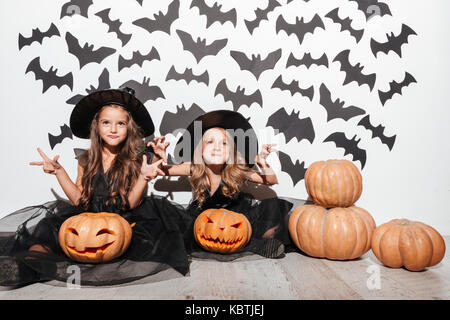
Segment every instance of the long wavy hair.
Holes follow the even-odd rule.
[[[245,179],[245,173],[251,170],[245,165],[245,161],[241,154],[237,151],[237,147],[229,133],[224,128],[216,128],[221,130],[226,136],[228,144],[230,147],[228,160],[225,164],[221,172],[221,177],[224,184],[222,188],[222,192],[224,196],[231,198],[240,191],[240,188]],[[203,138],[198,144],[194,151],[194,160],[191,165],[191,169],[190,182],[193,189],[194,198],[198,203],[198,207],[202,206],[206,200],[208,193],[210,189],[210,185],[206,173],[206,166],[202,154]]]
[[[142,163],[142,153],[145,146],[142,133],[129,112],[120,106],[112,105],[105,106],[96,113],[90,127],[90,138],[91,144],[88,152],[83,155],[87,158],[83,159],[85,165],[81,182],[83,190],[78,205],[85,210],[88,210],[91,201],[94,193],[91,181],[102,165],[102,152],[104,143],[100,136],[99,129],[99,116],[102,110],[107,107],[122,108],[127,114],[127,136],[120,146],[120,150],[113,161],[108,171],[109,178],[109,192],[106,203],[120,206],[123,211],[129,209],[128,197],[127,196],[131,187],[138,177]]]

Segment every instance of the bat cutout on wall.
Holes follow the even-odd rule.
[[[340,70],[345,72],[346,76],[343,85],[349,84],[354,81],[360,86],[365,84],[369,86],[371,92],[375,84],[376,78],[376,73],[370,74],[362,74],[363,67],[358,62],[354,67],[349,60],[349,56],[350,50],[344,50],[337,55],[333,61],[334,62],[338,61],[341,65]]]
[[[287,61],[286,68],[290,66],[304,66],[309,69],[313,64],[320,66],[322,65],[327,67],[328,69],[328,63],[329,65],[328,59],[325,53],[319,58],[317,59],[312,58],[311,54],[306,52],[302,58],[303,59],[296,59],[292,53],[291,53]]]
[[[279,2],[275,0],[269,0],[268,3],[267,8],[263,9],[258,8],[255,12],[256,18],[253,20],[246,20],[244,21],[248,30],[249,30],[250,34],[253,34],[254,29],[258,27],[263,20],[268,20],[268,14],[273,11],[276,7],[280,6]]]
[[[280,108],[280,109],[271,115],[268,119],[266,126],[271,126],[275,131],[277,130],[285,135],[286,144],[294,138],[299,142],[304,139],[308,140],[311,143],[313,143],[315,137],[315,133],[311,119],[309,118],[299,119],[299,111],[288,114],[284,108]]]
[[[142,6],[143,4],[143,0],[135,0]]]
[[[70,128],[67,124],[62,125],[64,126],[60,126],[61,134],[57,136],[55,136],[49,133],[48,134],[49,143],[52,150],[53,150],[56,145],[62,142],[64,138],[74,139],[73,138],[72,132]]]
[[[324,107],[327,112],[327,122],[337,118],[342,119],[346,121],[356,116],[360,115],[365,114],[365,110],[352,106],[344,107],[345,102],[338,99],[333,102],[331,98],[331,94],[325,84],[321,84],[320,89],[320,104]]]
[[[377,0],[350,0],[348,1],[353,1],[357,3],[358,9],[364,13],[366,17],[366,20],[368,20],[373,16],[375,12],[380,14],[380,16],[388,15],[392,15],[388,5],[386,3],[380,2]]]
[[[228,41],[227,39],[222,39],[216,40],[211,43],[207,45],[206,43],[206,39],[200,39],[200,37],[197,38],[197,41],[194,41],[191,35],[184,31],[180,30],[176,30],[177,33],[182,43],[183,49],[191,53],[195,58],[198,64],[205,56],[211,55],[214,56],[218,54],[226,45]]]
[[[161,31],[166,33],[170,35],[170,29],[173,22],[179,18],[179,14],[180,0],[173,0],[169,5],[166,14],[163,14],[160,10],[157,14],[153,15],[153,19],[146,18],[142,18],[134,21],[132,23],[137,26],[142,28],[151,33],[155,31]]]
[[[233,110],[236,111],[243,105],[247,105],[249,108],[253,103],[257,103],[262,109],[262,105],[263,105],[261,92],[257,89],[254,93],[247,95],[245,94],[245,90],[238,86],[235,93],[228,88],[225,78],[217,84],[215,92],[214,97],[220,94],[223,95],[225,102],[230,101],[232,102]]]
[[[120,71],[125,68],[129,68],[136,64],[142,67],[142,66],[145,61],[160,60],[160,57],[158,51],[153,47],[148,54],[144,55],[139,52],[140,51],[134,51],[131,58],[126,60],[123,56],[119,55],[118,66],[118,70]]]
[[[88,18],[88,11],[89,7],[93,4],[93,0],[69,0],[71,1],[67,2],[62,6],[60,18],[62,18],[65,16],[71,16],[75,14],[78,14],[87,18]]]
[[[299,181],[303,180],[306,172],[307,168],[305,168],[305,161],[301,162],[297,160],[293,163],[289,155],[281,151],[277,151],[281,167],[281,171],[288,173],[292,180],[294,187]]]
[[[188,110],[183,104],[182,107],[177,106],[177,108],[175,112],[166,111],[163,116],[161,122],[159,129],[161,135],[165,135],[170,133],[175,135],[175,131],[179,129],[184,129],[188,127],[194,120],[206,112],[196,104],[194,102]]]
[[[387,137],[384,133],[385,127],[381,125],[381,124],[376,127],[371,124],[370,120],[369,115],[367,115],[361,119],[358,124],[358,126],[362,126],[368,130],[372,132],[372,138],[379,138],[383,144],[387,145],[391,152],[396,139],[396,135],[389,137]]]
[[[393,32],[390,35],[386,34],[387,38],[387,42],[379,42],[373,39],[372,38],[370,44],[373,55],[377,58],[378,52],[382,52],[387,54],[391,51],[393,51],[401,57],[402,55],[402,45],[407,44],[409,36],[418,34],[408,26],[402,23],[402,28],[399,35],[395,36]]]
[[[106,47],[101,47],[96,50],[93,49],[95,45],[89,45],[87,42],[82,48],[79,43],[79,42],[71,33],[67,32],[65,37],[68,47],[69,53],[73,54],[79,61],[80,69],[86,65],[90,63],[100,63],[106,58],[116,52],[116,50],[112,48]]]
[[[27,38],[25,37],[21,34],[19,34],[18,40],[19,50],[21,50],[24,46],[28,46],[35,42],[42,44],[44,38],[50,38],[54,36],[60,36],[59,30],[58,30],[56,26],[52,23],[47,31],[43,32],[42,32],[37,28],[32,30],[32,34],[31,36]]]
[[[204,0],[192,0],[190,8],[197,7],[200,15],[205,15],[207,18],[207,23],[206,28],[209,28],[213,23],[218,22],[222,24],[222,25],[228,21],[232,23],[236,28],[236,10],[232,9],[226,12],[222,12],[221,9],[222,5],[220,5],[215,2],[212,7],[209,7]]]
[[[300,44],[302,44],[304,37],[309,33],[314,33],[315,29],[318,28],[325,29],[324,23],[317,13],[311,20],[310,22],[305,23],[303,17],[299,20],[297,16],[294,24],[291,24],[285,21],[282,15],[279,16],[276,23],[276,32],[277,34],[282,30],[286,32],[288,36],[292,34],[296,35]]]
[[[351,27],[351,25],[353,21],[349,18],[348,17],[344,19],[340,18],[338,13],[339,9],[340,8],[335,8],[335,9],[329,12],[325,17],[327,17],[331,19],[334,23],[340,24],[341,28],[341,31],[349,31],[350,35],[354,37],[355,39],[358,44],[364,34],[364,30],[358,30]]]
[[[120,27],[122,23],[119,19],[115,20],[112,20],[109,18],[110,8],[103,10],[95,14],[96,15],[100,17],[103,23],[107,24],[109,27],[108,32],[111,32],[116,33],[118,39],[122,42],[122,46],[124,46],[128,43],[131,38],[132,35],[123,33],[120,29]]]
[[[43,94],[51,87],[55,85],[58,89],[65,85],[67,85],[72,91],[73,87],[73,77],[72,72],[62,76],[58,76],[57,73],[58,69],[53,69],[52,65],[48,71],[43,70],[40,63],[40,59],[41,58],[37,57],[31,61],[28,66],[25,73],[31,72],[35,74],[36,80],[42,80],[43,84]]]
[[[384,106],[387,101],[391,99],[397,93],[401,95],[403,87],[407,87],[412,83],[417,83],[416,79],[409,73],[407,71],[405,74],[404,80],[400,82],[393,81],[389,83],[389,90],[386,92],[379,90],[378,92],[380,100],[383,106]]]
[[[343,148],[345,152],[344,151],[344,156],[348,154],[352,155],[354,161],[360,161],[361,165],[361,169],[363,169],[365,165],[366,161],[366,151],[358,147],[358,144],[362,139],[356,140],[356,135],[350,140],[346,138],[345,133],[341,132],[335,132],[327,137],[323,142],[334,142],[337,148]]]
[[[314,92],[314,87],[312,86],[306,89],[303,89],[299,87],[299,82],[296,80],[294,80],[289,84],[284,83],[282,79],[282,78],[281,74],[274,82],[271,88],[277,88],[283,91],[286,90],[290,92],[291,96],[293,96],[297,93],[299,93],[303,96],[308,97],[311,102],[313,100]]]
[[[188,85],[191,81],[195,81],[199,83],[203,83],[207,85],[208,87],[209,83],[209,76],[207,71],[206,71],[202,74],[198,75],[194,75],[192,70],[191,68],[185,69],[186,70],[182,73],[178,73],[175,68],[173,65],[166,76],[166,81],[171,80],[185,80]]]
[[[282,50],[278,48],[278,50],[271,52],[267,56],[264,60],[261,59],[261,55],[252,55],[250,60],[245,53],[237,51],[230,51],[230,54],[233,58],[238,64],[241,70],[246,70],[250,72],[259,80],[259,77],[264,71],[273,69],[281,57]]]
[[[99,77],[98,81],[98,85],[99,86],[95,87],[91,85],[90,88],[86,89],[86,93],[89,94],[95,91],[109,89],[111,88],[109,77],[109,73],[107,69],[105,68]],[[66,103],[71,105],[75,105],[86,95],[80,94],[79,94],[72,97],[66,101]]]
[[[165,98],[165,97],[160,87],[156,86],[149,86],[150,78],[144,77],[142,84],[134,80],[130,80],[121,85],[120,88],[128,87],[135,90],[135,96],[144,104],[150,100],[156,100],[159,98]]]

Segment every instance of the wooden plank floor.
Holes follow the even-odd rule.
[[[184,277],[171,269],[163,271],[155,275],[124,285],[105,287],[84,287],[77,289],[68,289],[65,282],[52,281],[16,288],[0,287],[0,299],[108,299],[171,299],[175,300],[194,299],[235,299],[256,300],[275,299],[279,300],[304,299],[372,299],[408,299],[450,299],[450,260],[448,252],[440,264],[421,272],[411,272],[404,269],[392,269],[381,265],[371,250],[359,259],[351,261],[336,261],[312,258],[297,252],[291,252],[281,259],[265,259],[256,255],[247,256],[231,262],[222,262],[196,259],[192,261],[189,275]],[[450,247],[450,236],[445,236],[446,246]]]

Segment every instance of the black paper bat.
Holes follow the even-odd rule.
[[[404,80],[400,82],[393,81],[389,83],[389,89],[386,93],[380,90],[378,92],[380,100],[383,106],[384,106],[387,100],[389,100],[397,93],[401,95],[402,91],[403,88],[408,86],[412,83],[417,83],[416,79],[409,73],[407,72],[406,71]]]
[[[52,151],[56,144],[57,144],[61,143],[65,137],[66,138],[73,139],[72,131],[71,131],[70,127],[66,124],[62,125],[64,126],[60,126],[61,134],[57,136],[55,136],[49,133],[48,134],[49,143]]]
[[[345,72],[346,76],[343,85],[356,81],[360,87],[365,84],[369,85],[368,86],[372,92],[376,79],[376,73],[370,74],[366,74],[368,75],[362,73],[363,67],[358,62],[354,67],[349,60],[349,56],[350,50],[344,50],[337,55],[333,61],[333,62],[337,61],[341,63],[340,70]]]
[[[48,30],[44,32],[42,32],[37,28],[32,30],[32,34],[30,37],[26,38],[21,34],[19,34],[18,42],[19,46],[19,50],[21,50],[24,46],[28,46],[35,42],[35,41],[41,44],[44,38],[49,38],[53,36],[60,36],[59,30],[58,30],[56,26],[52,23]]]
[[[105,68],[99,77],[98,81],[98,85],[99,86],[95,87],[91,85],[90,88],[86,89],[86,93],[91,93],[95,91],[101,90],[110,89],[111,87],[109,79],[109,73],[107,69]],[[75,105],[86,95],[80,94],[79,94],[72,97],[65,102],[68,104]]]
[[[250,60],[245,53],[237,51],[230,51],[230,54],[233,58],[238,64],[241,70],[245,70],[250,71],[258,80],[259,77],[264,71],[273,69],[280,58],[282,50],[278,48],[278,50],[271,52],[267,56],[264,60],[261,59],[261,55],[252,55]]]
[[[304,139],[308,140],[311,143],[313,143],[315,137],[315,133],[311,119],[309,118],[299,119],[299,111],[288,114],[284,108],[280,108],[280,109],[271,115],[268,119],[266,126],[270,126],[284,134],[286,142],[287,144],[291,139],[296,138],[298,142]]]
[[[255,12],[256,18],[253,20],[245,20],[245,23],[251,35],[252,34],[253,34],[254,29],[258,27],[263,20],[268,20],[268,14],[273,11],[276,7],[280,6],[279,2],[275,0],[269,0],[268,3],[267,8],[263,9],[258,8]]]
[[[108,24],[109,28],[108,32],[112,32],[116,33],[118,39],[122,41],[122,46],[124,46],[128,43],[131,38],[132,35],[123,33],[120,29],[120,27],[122,23],[119,19],[115,20],[112,20],[109,18],[110,8],[103,10],[95,14],[96,15],[100,17],[103,23]]]
[[[203,83],[207,85],[208,87],[209,83],[209,76],[207,71],[206,71],[202,74],[198,75],[194,75],[192,69],[190,68],[186,69],[183,73],[178,73],[175,68],[173,65],[166,76],[166,81],[171,80],[185,80],[188,85],[191,81],[196,81],[199,83]]]
[[[287,23],[284,19],[282,15],[279,16],[276,23],[276,33],[279,33],[281,29],[286,32],[288,36],[291,34],[295,34],[298,39],[300,44],[302,44],[304,38],[307,33],[313,33],[316,28],[321,28],[325,30],[325,27],[322,20],[317,13],[310,22],[305,23],[302,17],[300,21],[297,16],[294,24]]]
[[[40,64],[40,59],[41,58],[37,57],[31,61],[28,66],[26,70],[25,74],[32,71],[35,75],[36,80],[42,80],[43,84],[43,93],[53,86],[60,88],[66,84],[72,91],[73,87],[73,77],[72,72],[62,76],[57,76],[57,69],[53,69],[53,65],[47,72],[43,70]]]
[[[372,131],[372,138],[374,138],[378,137],[381,141],[383,144],[387,145],[391,152],[396,139],[396,135],[389,137],[387,137],[384,133],[385,127],[381,125],[381,124],[376,127],[371,124],[369,117],[369,115],[367,115],[361,119],[358,124],[358,125],[362,126],[368,130]]]
[[[88,11],[89,7],[93,4],[93,0],[70,0],[70,1],[66,3],[62,6],[60,19],[61,18],[65,16],[71,16],[75,14],[78,14],[88,18]]]
[[[377,57],[379,51],[387,54],[391,51],[393,51],[401,57],[402,53],[401,51],[402,45],[408,43],[408,39],[410,35],[417,35],[415,31],[408,26],[403,23],[400,34],[396,37],[392,31],[391,35],[387,34],[387,42],[378,42],[371,38],[371,50],[375,57]]]
[[[350,140],[346,138],[345,133],[341,132],[335,132],[327,137],[323,142],[334,142],[337,148],[343,148],[345,151],[344,156],[348,154],[352,155],[354,161],[360,161],[361,165],[361,168],[364,168],[366,161],[366,151],[358,147],[358,144],[362,139],[356,140],[356,135]]]
[[[209,7],[204,0],[192,0],[190,8],[197,7],[200,15],[205,15],[207,18],[207,28],[213,24],[214,22],[218,22],[223,24],[229,20],[236,28],[236,10],[232,9],[226,12],[223,12],[220,10],[222,6],[214,2],[213,7]]]
[[[136,0],[142,7],[143,1],[143,0]]]
[[[160,60],[160,57],[158,51],[153,47],[149,53],[145,55],[142,54],[138,51],[134,51],[132,56],[130,59],[126,59],[122,56],[119,56],[118,65],[118,70],[120,71],[125,68],[129,68],[134,65],[136,64],[142,67],[142,66],[145,61]]]
[[[121,88],[126,87],[133,88],[135,91],[135,95],[141,102],[145,104],[148,100],[156,100],[159,98],[165,98],[165,97],[159,86],[149,86],[150,78],[144,77],[142,84],[134,80],[130,80],[126,82],[120,86]]]
[[[339,118],[346,121],[356,116],[360,115],[365,114],[365,110],[352,106],[344,107],[345,102],[338,99],[336,101],[332,101],[330,92],[326,86],[323,83],[320,87],[320,104],[326,109],[327,113],[327,123],[333,119]]]
[[[309,97],[310,101],[314,100],[313,99],[314,93],[314,87],[312,86],[306,89],[303,89],[299,87],[299,82],[296,80],[294,80],[289,84],[284,83],[282,79],[282,78],[281,74],[274,82],[272,86],[272,88],[277,88],[283,91],[284,90],[288,90],[293,97],[295,93],[299,93],[303,96]]]
[[[357,30],[351,27],[352,20],[349,18],[341,19],[338,14],[339,8],[337,8],[327,13],[326,17],[330,18],[333,22],[341,25],[341,30],[344,31],[349,31],[350,35],[354,37],[355,38],[357,43],[361,40],[362,36],[363,36],[364,30]]]
[[[132,22],[133,24],[142,28],[151,33],[155,31],[160,31],[165,32],[170,35],[170,29],[173,22],[179,18],[179,14],[180,0],[173,0],[169,5],[167,11],[165,15],[160,11],[150,19],[145,17]]]
[[[226,45],[228,41],[227,39],[222,39],[213,41],[210,45],[206,45],[206,39],[200,39],[200,37],[197,38],[197,41],[194,41],[191,35],[187,32],[180,30],[176,30],[177,33],[182,43],[184,50],[191,52],[197,61],[197,63],[206,56],[211,55],[217,55],[219,51],[223,49]]]
[[[183,104],[181,108],[177,106],[177,108],[175,112],[166,111],[163,116],[161,122],[159,130],[161,135],[172,134],[176,134],[176,130],[180,129],[184,129],[188,127],[190,123],[200,116],[206,112],[196,104],[194,102],[189,109],[186,109]]]
[[[311,54],[309,53],[305,53],[302,59],[296,59],[292,53],[291,53],[288,59],[286,66],[286,68],[290,66],[300,66],[304,65],[307,68],[309,68],[314,64],[318,66],[322,65],[328,67],[328,59],[325,53],[319,58],[317,59],[312,58]]]
[[[305,164],[304,160],[301,164],[299,160],[297,160],[293,163],[289,155],[281,151],[278,151],[278,156],[280,161],[281,169],[284,172],[288,173],[290,176],[293,182],[294,187],[299,181],[304,180],[304,176],[306,172]]]
[[[111,55],[117,51],[113,48],[105,47],[101,47],[96,50],[93,50],[94,46],[87,43],[82,47],[80,46],[79,42],[71,33],[67,32],[65,37],[68,47],[69,53],[73,54],[78,59],[80,66],[80,70],[84,66],[90,63],[100,63],[107,57]]]
[[[380,14],[380,16],[388,15],[392,15],[388,5],[386,3],[380,2],[377,0],[350,0],[348,1],[353,1],[357,3],[358,7],[358,9],[364,13],[367,21],[371,16],[375,14],[375,13]]]
[[[258,103],[262,109],[262,97],[261,93],[258,89],[253,93],[249,95],[244,94],[245,89],[243,89],[239,86],[237,87],[236,92],[230,91],[226,84],[226,80],[224,79],[219,82],[216,88],[214,97],[220,94],[223,95],[225,102],[231,101],[233,106],[233,110],[236,111],[243,105],[247,105],[249,107],[254,103]]]

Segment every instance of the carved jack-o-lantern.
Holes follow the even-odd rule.
[[[70,258],[78,262],[96,263],[105,262],[116,258],[122,255],[127,249],[130,243],[132,235],[132,230],[130,225],[124,218],[117,214],[104,212],[98,213],[93,213],[87,212],[68,218],[61,226],[59,232],[59,244],[65,254]]]
[[[252,234],[252,230],[249,220],[242,214],[220,208],[218,209],[208,209],[201,213],[197,218],[194,224],[194,238],[200,246],[209,251],[228,254],[233,253],[244,247],[250,240]]]

